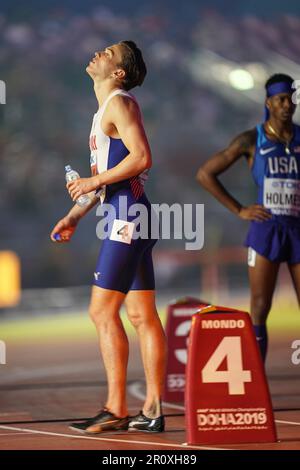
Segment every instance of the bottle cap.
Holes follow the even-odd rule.
[[[59,233],[55,233],[57,234],[54,234],[54,239],[57,240],[61,240],[61,237]]]

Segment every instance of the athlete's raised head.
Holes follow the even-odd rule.
[[[295,91],[293,87],[294,79],[289,76],[285,74],[273,74],[267,81],[265,85],[266,93],[266,99],[265,103],[266,109],[265,120],[268,120],[270,116],[279,121],[284,122],[292,121],[292,117],[295,111],[296,107],[292,100],[292,96]]]
[[[104,81],[113,83],[115,85],[128,91],[129,90],[137,86],[141,86],[144,80],[147,71],[145,63],[143,59],[141,51],[133,41],[121,41],[121,42],[108,47],[101,51],[95,53],[94,57],[90,62],[86,69],[87,72],[95,82],[102,82]]]

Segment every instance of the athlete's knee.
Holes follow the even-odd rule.
[[[127,315],[128,318],[131,324],[136,328],[140,327],[145,321],[145,317],[142,312],[141,309],[137,308],[130,308],[126,307]]]
[[[91,304],[89,308],[89,314],[90,318],[95,325],[98,326],[102,325],[103,327],[114,319],[114,314],[109,307],[101,304]]]
[[[134,328],[138,329],[141,327],[148,327],[149,329],[160,320],[159,319],[156,309],[149,308],[149,309],[137,306],[136,308],[130,308],[126,307],[127,313],[128,318],[130,322],[134,327]]]
[[[89,307],[89,316],[93,323],[97,324],[100,320],[100,319],[103,315],[103,309],[91,304]]]
[[[251,316],[254,324],[260,324],[265,322],[267,318],[269,312],[271,308],[272,303],[271,299],[266,298],[263,294],[255,294],[257,295],[252,295],[251,300]]]

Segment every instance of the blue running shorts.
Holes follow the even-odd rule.
[[[300,219],[293,217],[275,218],[262,222],[252,221],[244,245],[251,248],[259,254],[273,262],[286,262],[289,264],[295,264],[300,263]]]
[[[152,249],[156,242],[158,237],[151,237],[151,224],[153,220],[157,223],[156,217],[147,198],[144,193],[137,201],[134,197],[130,189],[122,189],[110,197],[106,204],[109,204],[106,217],[108,222],[106,226],[109,236],[103,240],[100,250],[94,274],[94,278],[93,285],[103,288],[122,292],[126,294],[130,290],[155,290],[155,283],[152,256]],[[136,230],[141,231],[141,224],[133,222],[140,214],[131,215],[129,210],[135,204],[139,204],[143,205],[146,216],[142,220],[146,221],[147,238],[134,238],[134,234]],[[120,200],[126,198],[128,210],[126,213],[121,208]]]

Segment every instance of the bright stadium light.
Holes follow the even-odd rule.
[[[249,90],[253,88],[254,88],[254,81],[252,76],[247,70],[243,69],[235,69],[230,72],[228,78],[230,83],[232,87],[238,90]]]

